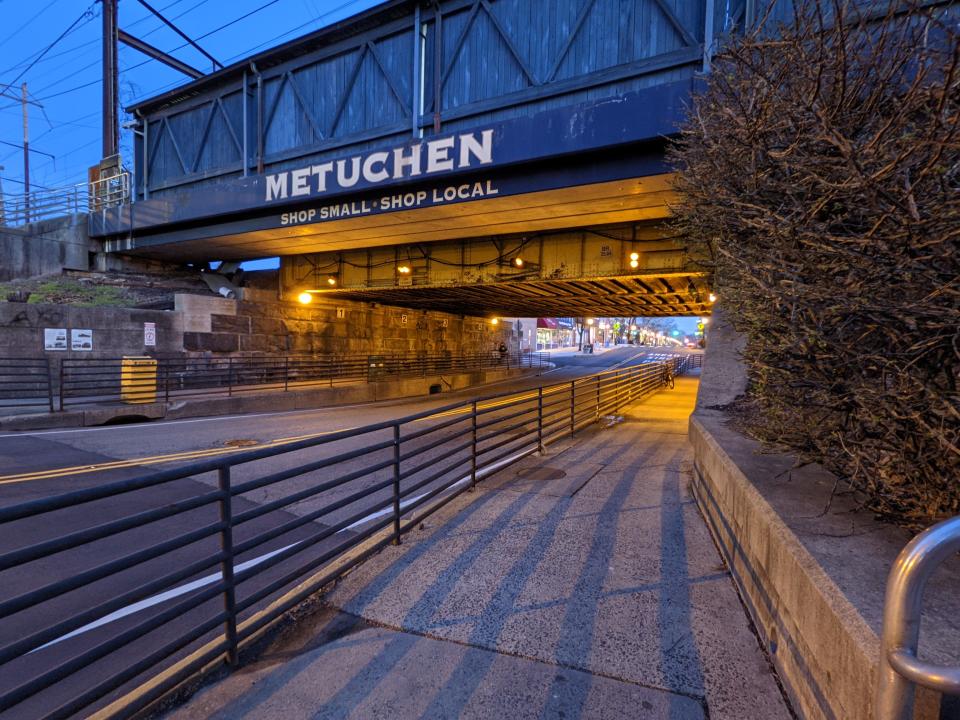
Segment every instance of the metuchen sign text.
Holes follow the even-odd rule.
[[[301,197],[306,198],[353,188],[362,180],[366,186],[481,166],[493,163],[493,129],[471,132],[431,140],[415,145],[398,147],[388,151],[376,151],[283,172],[267,175],[265,185],[265,202]]]

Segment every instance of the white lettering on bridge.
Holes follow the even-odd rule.
[[[273,174],[266,175],[265,200],[270,201],[318,195],[331,191],[353,188],[361,179],[369,185],[484,165],[493,163],[493,130],[488,129],[475,133],[471,132],[429,141],[420,144],[395,148],[391,151],[378,151]]]

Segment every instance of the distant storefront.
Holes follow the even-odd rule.
[[[569,347],[575,344],[573,328],[573,320],[569,318],[537,318],[536,325],[536,350],[545,350]]]

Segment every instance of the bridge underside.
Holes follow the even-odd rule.
[[[428,310],[437,310],[460,314],[517,317],[599,317],[628,316],[649,317],[710,315],[708,280],[703,272],[671,272],[575,280],[545,280],[506,282],[477,285],[352,290],[330,292],[329,296]]]
[[[285,256],[281,261],[281,285],[284,296],[292,300],[305,291],[322,296],[470,315],[565,317],[596,316],[696,316],[710,313],[710,278],[699,258],[669,224],[670,208],[677,200],[666,174],[462,204],[444,221],[436,222],[413,211],[404,219],[390,217],[390,231],[376,233],[377,240],[350,234],[329,234],[330,250]],[[370,232],[363,226],[355,232]]]
[[[669,226],[671,207],[679,201],[668,172],[524,192],[514,192],[502,176],[466,178],[446,186],[412,185],[389,196],[362,194],[347,202],[314,203],[274,218],[250,218],[224,221],[109,242],[110,250],[169,260],[240,260],[273,255],[281,256],[281,289],[285,299],[295,300],[303,291],[354,300],[469,315],[564,317],[597,316],[693,316],[709,314],[710,281],[699,260]],[[465,194],[440,204],[377,211],[384,201],[408,202],[418,192],[433,194],[446,189]],[[540,169],[556,184],[569,182],[564,169]]]

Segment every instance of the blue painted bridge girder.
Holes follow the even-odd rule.
[[[746,0],[723,5],[709,0],[448,0],[437,3],[395,0],[130,108],[141,120],[135,156],[135,202],[90,216],[91,235],[110,239],[109,249],[138,254],[174,256],[173,245],[203,260],[205,239],[284,231],[286,213],[320,209],[331,204],[370,201],[415,188],[440,197],[451,183],[497,181],[500,194],[534,192],[552,186],[543,171],[550,166],[565,187],[666,172],[657,142],[675,132],[715,34],[735,26],[745,12]],[[272,254],[268,246],[249,242],[243,251],[249,256]],[[224,242],[209,244],[212,257],[224,257]],[[614,147],[624,149],[615,159],[603,156]],[[471,202],[461,195],[445,202]]]

